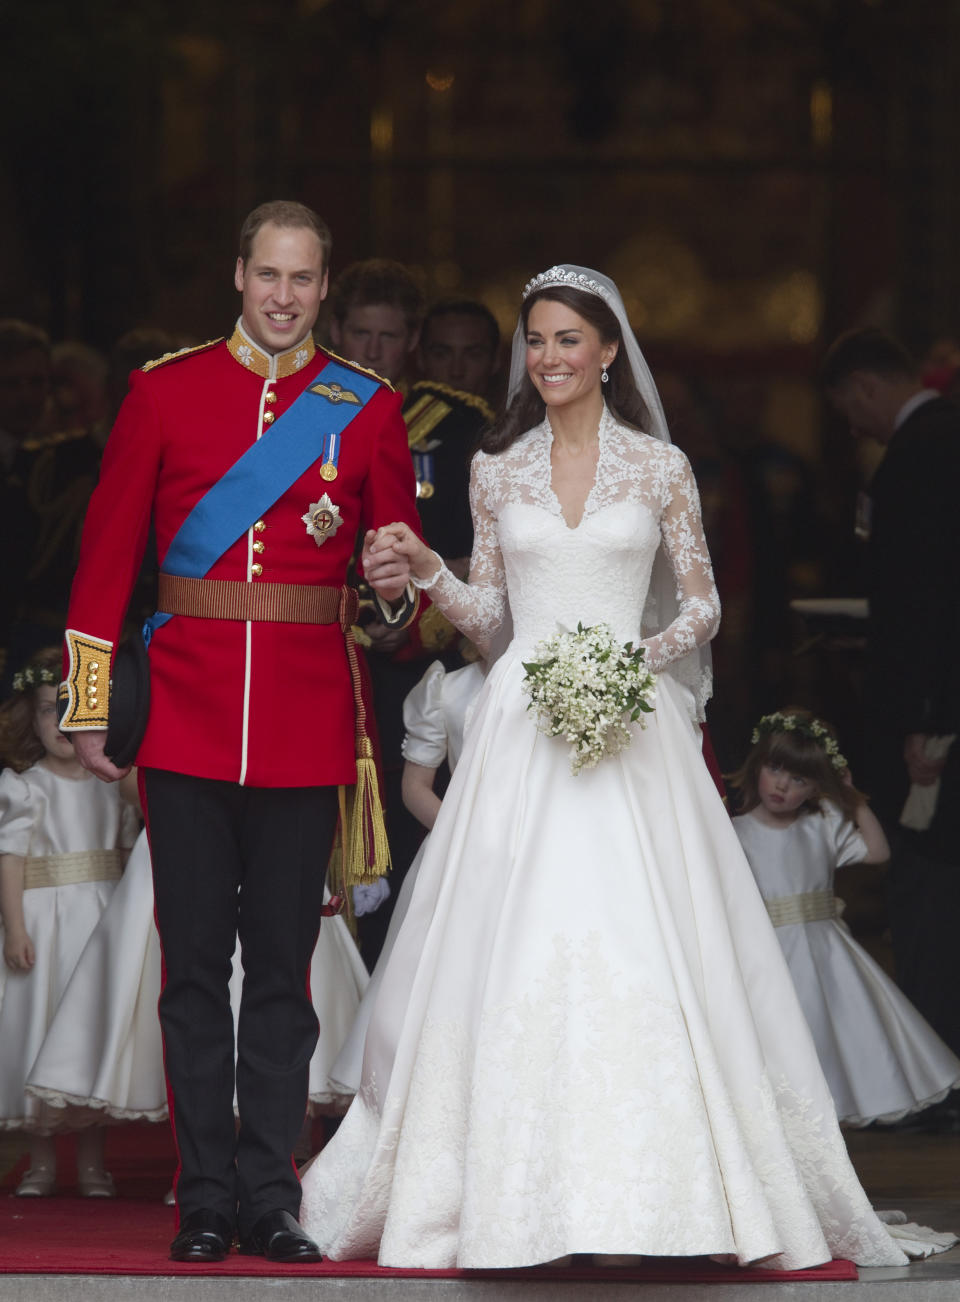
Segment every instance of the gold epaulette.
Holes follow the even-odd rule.
[[[369,376],[383,385],[391,392],[397,392],[396,387],[388,380],[373,370],[360,365],[333,352],[329,347],[324,346],[322,351],[333,360],[359,373]]]
[[[426,439],[436,426],[442,422],[453,409],[450,405],[431,392],[420,395],[412,406],[403,412],[403,418],[407,425],[409,446],[413,448]]]
[[[88,436],[90,431],[85,427],[78,427],[72,429],[52,432],[47,434],[34,436],[23,441],[21,448],[26,451],[36,451],[70,442],[79,440]]]
[[[220,337],[206,341],[201,344],[187,347],[167,353],[156,359],[148,361],[140,368],[144,373],[175,360],[181,359],[189,355],[195,354],[209,349],[224,341],[224,337]]]
[[[412,387],[410,397],[422,392],[431,392],[448,397],[479,412],[488,423],[492,423],[495,418],[495,413],[492,407],[479,395],[465,391],[457,390],[453,387],[437,381],[422,380],[416,382]]]

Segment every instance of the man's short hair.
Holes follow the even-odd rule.
[[[449,297],[437,301],[428,310],[423,322],[421,341],[426,343],[428,336],[430,323],[440,317],[450,315],[470,316],[482,320],[488,333],[491,352],[495,357],[500,347],[500,330],[495,315],[481,302],[473,299]]]
[[[423,317],[425,302],[421,288],[408,269],[401,263],[388,259],[373,258],[351,264],[340,273],[333,285],[330,297],[330,307],[333,318],[342,324],[351,309],[370,306],[389,306],[402,310],[409,329],[416,329]]]
[[[49,336],[42,328],[14,318],[0,319],[0,360],[6,361],[31,350],[41,350],[49,356],[51,351],[51,342]]]
[[[270,223],[282,228],[305,228],[313,231],[320,241],[322,248],[322,261],[324,269],[328,267],[332,244],[332,235],[326,223],[314,210],[297,201],[275,200],[261,204],[246,217],[241,228],[239,254],[241,261],[245,264],[250,255],[254,238],[264,225]]]
[[[821,385],[825,389],[835,389],[842,385],[856,372],[866,371],[891,379],[900,378],[915,379],[916,368],[908,352],[896,339],[878,328],[866,327],[848,331],[840,335],[829,348],[823,359],[820,370]]]

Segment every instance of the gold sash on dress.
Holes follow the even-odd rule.
[[[820,890],[770,899],[764,902],[774,927],[831,919],[839,915],[838,902],[829,888]]]
[[[124,852],[120,849],[107,849],[26,857],[24,869],[24,889],[61,886],[100,881],[119,880],[123,872]]]

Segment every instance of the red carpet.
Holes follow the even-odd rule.
[[[856,1267],[842,1260],[806,1271],[792,1273],[722,1267],[705,1260],[648,1260],[637,1267],[598,1270],[587,1265],[558,1269],[543,1267],[515,1271],[397,1270],[382,1268],[371,1260],[287,1267],[232,1253],[225,1262],[210,1267],[170,1262],[166,1256],[173,1231],[173,1211],[160,1201],[171,1180],[174,1162],[172,1142],[166,1126],[138,1125],[112,1128],[108,1133],[107,1164],[114,1174],[120,1196],[112,1201],[82,1199],[69,1193],[72,1170],[69,1136],[57,1145],[63,1195],[46,1199],[16,1199],[10,1193],[27,1161],[21,1161],[0,1188],[0,1273],[120,1275],[347,1276],[361,1277],[488,1278],[587,1280],[600,1278],[644,1282],[688,1282],[708,1284],[782,1282],[790,1280],[856,1280]]]

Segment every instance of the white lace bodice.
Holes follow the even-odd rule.
[[[563,628],[606,622],[626,641],[641,639],[641,622],[655,558],[661,543],[675,575],[680,612],[668,626],[645,640],[648,662],[656,672],[713,637],[719,623],[719,602],[702,527],[697,489],[687,458],[678,448],[616,423],[605,408],[600,424],[598,470],[580,522],[574,529],[567,525],[551,481],[552,432],[548,418],[498,455],[477,454],[471,468],[471,501],[476,535],[468,584],[459,581],[444,566],[429,587],[432,600],[462,632],[486,651],[501,627],[509,607],[517,643],[525,648]]]

